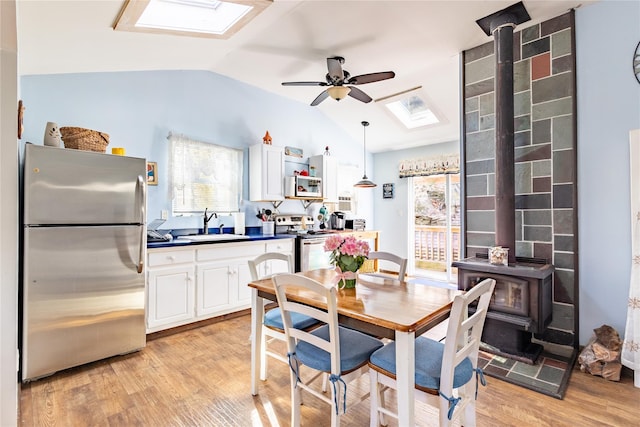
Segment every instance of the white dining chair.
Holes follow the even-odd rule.
[[[455,297],[450,315],[446,339],[443,343],[423,337],[415,338],[415,399],[439,408],[439,426],[450,426],[459,416],[464,427],[472,427],[476,425],[476,404],[478,382],[485,386],[484,374],[477,364],[481,336],[489,304],[495,285],[495,279],[485,279],[466,293]],[[378,427],[381,422],[385,425],[384,414],[397,418],[397,414],[385,406],[384,392],[389,389],[396,389],[396,352],[395,343],[391,342],[372,354],[369,361],[371,394],[371,406],[370,425]]]
[[[398,276],[399,280],[404,281],[406,276],[406,272],[408,260],[392,253],[383,251],[373,251],[369,253],[368,258],[369,260],[388,261],[393,263],[398,266]],[[378,264],[378,270],[380,269]]]
[[[374,351],[383,347],[383,343],[379,340],[354,330],[344,328],[338,325],[337,301],[337,289],[335,285],[325,285],[303,275],[280,274],[273,277],[278,302],[282,312],[287,340],[291,386],[291,425],[295,427],[300,425],[301,390],[303,390],[330,405],[332,427],[340,426],[340,417],[347,411],[347,383],[366,373],[369,357]],[[328,308],[324,311],[288,299],[287,292],[291,287],[295,293],[303,289],[306,297],[310,297],[323,302]],[[295,327],[292,320],[294,314],[310,316],[326,324],[310,332]],[[331,396],[326,396],[315,381],[325,373],[329,373]],[[366,399],[370,393],[366,393],[359,401]]]
[[[285,354],[269,348],[269,344],[277,340],[284,342],[286,341],[281,313],[279,307],[275,307],[265,312],[263,323],[260,332],[262,335],[262,345],[260,351],[260,379],[264,381],[267,377],[268,369],[267,356],[285,363],[289,363]],[[249,269],[252,281],[269,278],[275,274],[284,272],[293,273],[294,267],[292,255],[273,252],[269,252],[260,255],[254,259],[248,261]],[[297,328],[307,329],[320,326],[320,324],[316,319],[302,315],[297,315],[293,317],[293,321]],[[261,270],[265,274],[260,274]]]

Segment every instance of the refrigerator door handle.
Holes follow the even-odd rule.
[[[137,268],[137,273],[142,273],[144,269],[145,245],[145,240],[146,232],[145,234],[146,211],[145,207],[146,203],[146,187],[144,179],[141,175],[138,175],[138,181],[137,181],[140,197],[139,203],[140,205],[140,221],[141,225],[140,230],[139,256],[139,260]]]

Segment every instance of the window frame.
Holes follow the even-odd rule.
[[[235,212],[239,211],[243,193],[243,174],[244,154],[243,150],[192,139],[179,135],[170,134],[168,138],[170,144],[169,151],[169,174],[171,194],[171,208],[173,216],[185,216],[202,213],[207,207],[210,211],[221,212]],[[182,204],[178,203],[180,199],[186,197],[191,200]]]

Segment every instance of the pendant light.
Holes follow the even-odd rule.
[[[354,187],[363,188],[372,188],[377,186],[376,184],[369,180],[366,174],[366,127],[369,126],[369,122],[363,120],[361,123],[363,127],[363,137],[364,143],[363,147],[364,173],[362,179],[355,184],[354,183]]]

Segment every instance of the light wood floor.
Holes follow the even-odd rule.
[[[250,334],[250,316],[240,317],[149,341],[145,349],[134,354],[116,357],[58,373],[50,377],[22,385],[20,397],[20,426],[289,426],[289,383],[288,366],[272,360],[269,380],[261,384],[259,396],[251,396],[249,388]],[[559,400],[489,377],[487,387],[480,387],[477,408],[477,426],[640,426],[640,389],[634,388],[632,378],[624,377],[618,384],[574,370],[565,399]],[[303,424],[311,427],[329,425],[328,406],[307,394],[302,410]],[[343,419],[344,426],[369,426],[368,399],[359,404],[348,405],[348,413]],[[419,404],[416,410],[419,425],[437,425],[434,411]],[[368,391],[368,376],[348,385],[348,403],[357,393]]]

